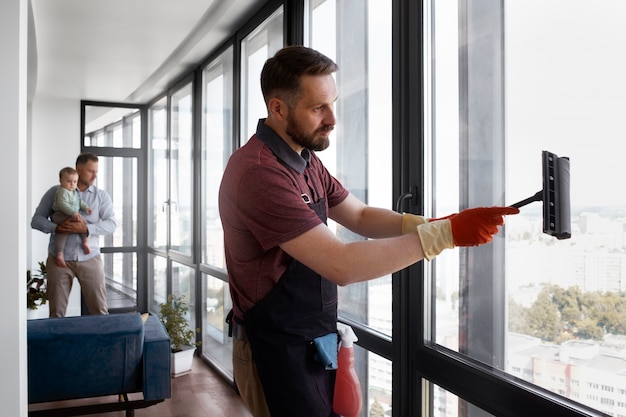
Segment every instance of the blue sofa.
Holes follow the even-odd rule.
[[[30,411],[29,416],[45,415],[71,416],[125,410],[128,417],[134,415],[133,409],[147,407],[171,397],[170,353],[170,340],[162,324],[156,316],[150,315],[144,321],[139,313],[98,315],[31,320],[27,321],[28,359],[28,386],[29,404],[115,395],[116,401],[79,406]],[[144,399],[129,401],[127,394],[142,392]]]

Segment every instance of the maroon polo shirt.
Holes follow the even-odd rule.
[[[260,119],[257,131],[248,142],[231,156],[225,170],[219,192],[219,208],[224,234],[225,253],[231,293],[235,315],[242,319],[243,313],[268,294],[284,273],[292,258],[277,246],[293,239],[323,222],[308,205],[306,199],[315,202],[325,198],[327,210],[343,201],[350,194],[325,168],[314,152],[304,150],[301,155],[292,150],[275,132],[264,124],[265,119]]]

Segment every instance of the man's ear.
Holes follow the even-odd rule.
[[[279,120],[283,120],[287,118],[288,113],[288,109],[286,103],[280,99],[276,97],[269,99],[268,110],[270,114],[274,119]]]

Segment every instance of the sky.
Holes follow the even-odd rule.
[[[585,1],[578,0],[526,0],[505,2],[506,52],[507,176],[511,190],[527,190],[530,196],[541,180],[541,150],[547,150],[570,158],[570,177],[572,206],[605,205],[626,205],[626,193],[622,189],[626,181],[624,126],[626,111],[626,33],[623,23],[626,19],[626,2],[619,0]]]

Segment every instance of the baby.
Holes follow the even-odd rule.
[[[70,167],[65,167],[59,173],[60,186],[55,193],[55,198],[52,207],[54,211],[52,218],[53,223],[58,224],[71,217],[72,221],[85,221],[79,213],[79,209],[89,214],[93,212],[81,199],[77,190],[78,174],[76,170]],[[67,238],[67,234],[56,234],[55,239],[56,261],[58,266],[63,267],[67,266],[64,259],[64,249]],[[89,243],[87,234],[81,234],[83,249],[86,254],[90,253]]]

